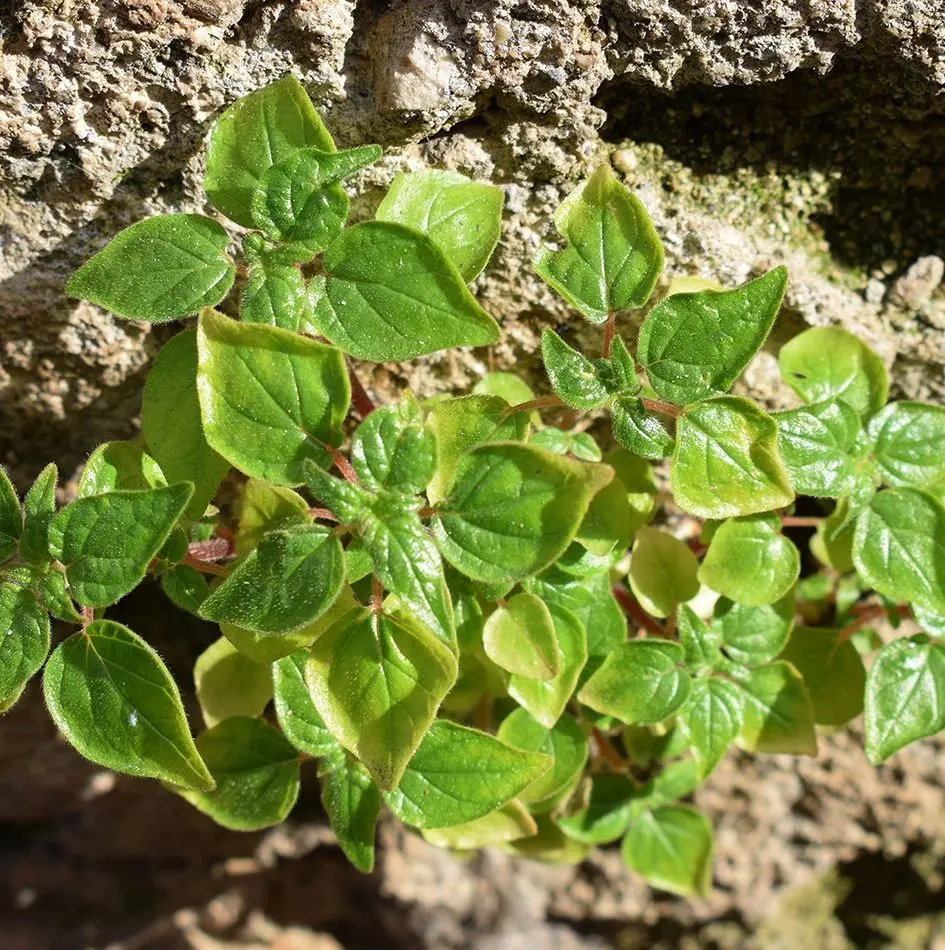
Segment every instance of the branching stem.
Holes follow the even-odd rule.
[[[659,636],[665,636],[665,632],[662,626],[653,618],[646,613],[638,601],[623,587],[619,585],[613,585],[612,592],[614,597],[620,606],[628,616],[638,627],[642,627],[649,633]]]
[[[825,519],[821,517],[811,516],[799,516],[788,515],[780,517],[782,527],[818,527]]]
[[[352,403],[355,410],[358,413],[362,420],[375,410],[376,406],[374,402],[359,379],[350,360],[347,363],[347,369],[351,387]]]

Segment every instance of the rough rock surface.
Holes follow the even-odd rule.
[[[803,325],[839,322],[859,330],[881,348],[903,393],[943,395],[945,303],[936,285],[945,229],[933,198],[941,192],[945,150],[945,21],[940,4],[906,0],[780,0],[758,5],[734,0],[502,0],[488,5],[474,0],[8,0],[0,5],[0,458],[22,481],[52,457],[71,469],[96,440],[130,434],[144,373],[160,336],[62,296],[69,272],[122,227],[151,212],[206,209],[199,186],[204,135],[216,114],[233,99],[291,70],[302,76],[342,144],[378,141],[390,150],[384,164],[361,182],[367,189],[355,212],[368,215],[396,169],[427,160],[504,183],[508,195],[504,243],[478,290],[508,332],[493,358],[532,370],[540,326],[571,319],[526,267],[559,198],[593,163],[609,156],[650,208],[667,246],[668,272],[736,281],[775,261],[787,260],[793,273],[787,313],[772,348]],[[468,353],[375,371],[377,385],[408,383],[425,392],[460,385],[483,370],[485,353]],[[775,399],[770,357],[749,378],[765,397]]]

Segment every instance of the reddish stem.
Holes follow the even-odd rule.
[[[372,399],[364,387],[356,373],[353,366],[349,360],[347,367],[351,387],[352,403],[354,408],[362,420],[375,410],[376,406]]]
[[[383,606],[383,586],[378,578],[375,575],[372,579],[372,588],[370,604],[371,611],[375,614],[380,614]]]
[[[208,561],[202,560],[192,556],[188,553],[180,563],[190,567],[202,573],[210,574],[216,576],[225,577],[229,576],[230,571],[227,567]]]
[[[655,635],[665,636],[664,630],[658,622],[647,614],[637,600],[622,586],[614,585],[612,589],[613,596],[624,611],[636,625]]]
[[[518,413],[535,410],[564,407],[565,403],[555,395],[547,395],[512,406],[504,411],[503,417],[507,418]]]
[[[647,411],[661,413],[677,418],[682,415],[682,409],[676,405],[666,402],[642,397],[641,401],[644,407]]]
[[[317,519],[330,521],[336,523],[339,521],[330,510],[323,508],[310,508],[309,513],[313,518]]]
[[[595,744],[600,757],[607,761],[613,769],[620,771],[624,770],[628,764],[604,734],[595,726],[592,732]]]
[[[604,327],[602,347],[602,356],[605,360],[610,358],[612,342],[615,332],[615,314],[612,310],[608,315],[607,321]]]
[[[811,516],[781,516],[781,523],[782,527],[818,527],[825,519],[821,517]]]
[[[883,618],[890,612],[896,613],[901,619],[908,619],[912,615],[907,605],[899,605],[891,609],[879,604],[864,604],[851,606],[850,613],[856,618],[840,631],[834,650],[835,650],[861,628],[873,620]]]
[[[358,478],[353,468],[350,463],[342,454],[338,449],[329,445],[324,446],[329,452],[332,458],[333,463],[345,479],[350,482],[356,484],[358,483]]]

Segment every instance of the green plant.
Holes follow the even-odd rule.
[[[554,219],[563,243],[537,253],[537,273],[602,332],[602,357],[589,358],[546,329],[541,346],[554,395],[537,397],[514,375],[490,373],[468,395],[374,406],[346,358],[400,362],[449,347],[490,345],[500,331],[467,290],[499,240],[502,192],[452,173],[426,170],[397,177],[374,220],[348,227],[344,179],[380,157],[375,146],[338,151],[299,84],[291,76],[241,100],[222,115],[211,134],[205,186],[213,206],[242,227],[243,272],[229,256],[230,235],[210,217],[177,214],[150,218],[120,233],[72,277],[67,290],[125,317],[156,322],[201,313],[160,350],[143,393],[141,442],[106,442],[90,456],[73,501],[56,511],[56,466],[46,467],[21,504],[6,476],[0,478],[0,699],[7,709],[41,667],[47,707],[66,739],[92,761],[120,772],[156,778],[228,828],[255,829],[284,819],[296,799],[301,765],[314,758],[327,814],[346,854],[363,871],[372,867],[374,827],[382,804],[435,844],[462,850],[495,844],[534,858],[577,862],[595,845],[621,841],[626,864],[656,886],[681,893],[705,893],[711,877],[712,829],[687,799],[735,743],[750,751],[814,755],[819,730],[841,727],[865,710],[866,752],[875,763],[945,724],[945,409],[912,402],[888,403],[885,366],[859,339],[839,329],[809,329],[780,350],[780,371],[803,405],[777,414],[727,392],[770,333],[788,280],[780,267],[734,290],[671,294],[647,311],[634,354],[615,330],[618,315],[646,307],[662,267],[661,245],[642,205],[604,166],[564,201]],[[193,678],[206,729],[193,739],[178,688],[155,651],[133,631],[102,614],[149,574],[180,609],[219,624],[222,635],[197,660]],[[604,412],[617,445],[604,456],[580,415]],[[235,506],[212,504],[231,467],[241,473]],[[50,616],[80,627],[50,654]],[[909,622],[909,634],[882,643],[873,621]],[[211,309],[226,297],[241,272],[237,320]],[[649,463],[669,457],[669,491],[662,489]]]

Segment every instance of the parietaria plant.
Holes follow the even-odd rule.
[[[778,314],[788,275],[780,266],[734,289],[671,293],[646,312],[636,340],[618,334],[625,315],[646,309],[663,264],[660,241],[640,201],[602,165],[556,211],[556,243],[537,252],[536,272],[601,333],[600,351],[586,355],[549,329],[541,344],[552,394],[538,396],[510,373],[488,374],[469,395],[375,405],[350,360],[405,361],[448,348],[492,345],[501,331],[468,290],[500,238],[502,191],[451,172],[430,170],[399,175],[372,220],[347,227],[346,179],[381,156],[376,145],[338,150],[300,84],[290,76],[242,99],[221,115],[210,135],[205,187],[212,206],[241,228],[237,237],[212,218],[180,213],[149,218],[122,231],[73,275],[66,290],[121,317],[156,322],[200,315],[160,350],[143,393],[141,440],[105,443],[91,454],[72,502],[56,510],[56,466],[45,468],[22,502],[0,472],[0,705],[8,709],[39,670],[50,715],[77,752],[107,769],[158,780],[228,829],[254,830],[285,819],[304,779],[321,783],[323,805],[345,855],[363,872],[372,869],[377,816],[384,807],[434,844],[463,851],[492,845],[539,860],[578,862],[595,846],[619,843],[626,866],[655,887],[685,895],[707,893],[712,878],[713,830],[690,798],[734,744],[749,752],[816,755],[819,735],[864,715],[866,753],[875,764],[945,726],[945,409],[910,401],[889,401],[885,366],[863,342],[840,328],[811,328],[780,349],[780,370],[799,407],[775,414],[729,389],[765,341]],[[177,685],[151,645],[105,612],[150,575],[178,608],[219,625],[220,636],[197,660],[193,680],[205,727],[194,736]],[[214,505],[217,490],[235,468],[236,506]],[[51,650],[51,618],[78,628]],[[651,464],[668,459],[669,490],[659,488]],[[603,421],[603,446],[587,432],[593,419]]]

